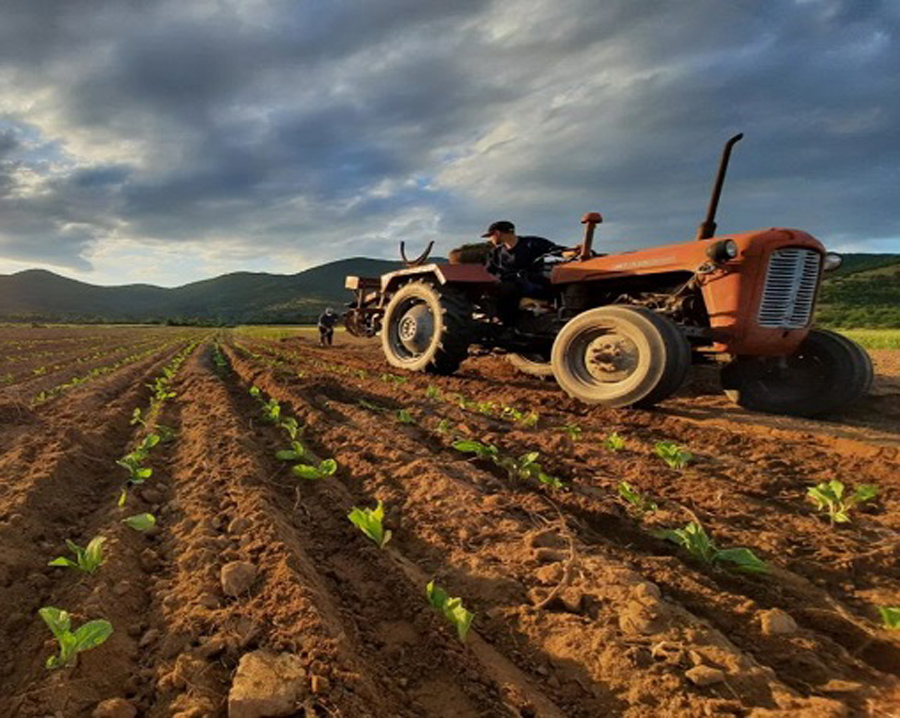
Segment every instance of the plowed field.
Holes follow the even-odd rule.
[[[714,375],[698,372],[680,394],[651,411],[589,409],[565,397],[555,384],[519,375],[500,357],[471,358],[454,378],[397,374],[382,360],[379,344],[340,336],[329,350],[316,346],[309,333],[271,340],[256,333],[106,328],[36,330],[0,328],[6,385],[0,404],[0,716],[170,717],[233,716],[771,716],[900,716],[900,632],[884,627],[877,608],[900,604],[900,352],[873,352],[878,376],[872,395],[844,415],[817,422],[757,415],[735,408],[717,393]],[[43,664],[58,648],[38,611],[50,605],[70,612],[73,630],[88,620],[108,620],[114,629],[106,643],[80,653],[75,666],[48,671]],[[719,549],[748,548],[768,565],[765,572],[741,572],[725,561],[705,562],[659,534],[692,522],[700,523]],[[807,487],[831,480],[879,487],[876,499],[851,509],[849,523],[832,524],[807,498]],[[462,439],[495,446],[499,457],[529,457],[564,486],[555,488],[453,447]],[[475,615],[463,642],[453,625],[427,602],[425,587],[431,579]],[[46,564],[96,536],[105,536],[103,565],[91,574]],[[381,550],[346,518],[353,507],[372,507],[381,500],[391,541]],[[143,462],[153,475],[130,484],[122,460],[150,434],[162,437]],[[694,454],[685,468],[669,468],[654,449],[669,440]],[[326,467],[329,458],[338,466],[333,475],[312,479],[295,476],[293,464]],[[302,460],[278,460],[275,453],[289,448],[291,418],[296,420]],[[155,515],[156,527],[139,533],[121,520],[143,512]],[[647,500],[641,512],[618,495],[623,480]],[[606,445],[611,433],[625,442],[617,452]]]

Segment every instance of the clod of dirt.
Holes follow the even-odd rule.
[[[619,626],[625,633],[650,635],[660,633],[668,627],[670,618],[670,613],[662,602],[645,597],[641,600],[634,600],[627,602],[619,614]]]
[[[239,596],[248,590],[255,580],[257,575],[257,569],[253,564],[243,561],[234,561],[224,565],[221,570],[220,578],[223,591],[226,595],[233,596]]]
[[[535,571],[535,577],[541,584],[555,584],[559,583],[563,576],[563,568],[559,563],[549,564],[550,565],[543,566]]]
[[[145,502],[152,504],[160,504],[163,499],[161,492],[156,489],[151,488],[142,489],[141,496]]]
[[[251,523],[247,517],[237,517],[230,522],[227,529],[228,533],[234,535],[238,535],[243,533],[250,527]]]
[[[207,659],[212,659],[216,657],[224,651],[226,647],[226,640],[221,636],[213,636],[203,641],[197,652],[201,656]]]
[[[157,642],[161,634],[159,629],[151,628],[144,633],[139,642],[139,648],[146,648]]]
[[[245,654],[241,659],[228,698],[228,718],[260,718],[293,715],[306,692],[306,675],[301,661],[296,655],[285,653],[277,655],[264,651]]]
[[[772,636],[770,635],[790,634],[794,633],[798,630],[798,626],[796,622],[787,612],[777,608],[766,611],[761,611],[759,615],[762,631],[764,635]]]
[[[105,700],[96,706],[92,714],[92,718],[134,718],[137,714],[137,710],[134,705],[122,698],[113,698]]]
[[[686,671],[685,674],[686,678],[696,685],[701,687],[715,684],[724,681],[725,675],[721,670],[702,665],[698,665]]]
[[[530,536],[528,540],[530,548],[552,548],[561,549],[567,547],[567,542],[565,538],[561,536],[556,532],[551,530],[545,530]]]
[[[541,563],[550,563],[562,561],[566,559],[566,554],[564,551],[547,548],[539,548],[534,550],[534,559]]]

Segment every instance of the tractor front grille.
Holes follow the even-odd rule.
[[[790,247],[775,250],[770,257],[761,301],[758,314],[759,326],[771,328],[797,329],[806,327],[810,321],[820,274],[821,256],[819,252],[811,249]]]

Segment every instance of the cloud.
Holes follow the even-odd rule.
[[[607,217],[598,241],[622,249],[690,238],[702,217],[721,146],[736,131],[747,135],[735,150],[718,220],[723,232],[775,225],[803,227],[832,244],[900,250],[900,222],[894,205],[900,159],[900,76],[896,73],[900,19],[896,3],[811,0],[760,5],[712,0],[664,5],[648,0],[542,2],[538,0],[388,1],[337,0],[327,3],[147,0],[143,2],[35,0],[6,15],[0,32],[0,212],[0,257],[72,269],[84,279],[138,276],[126,267],[116,275],[113,261],[140,251],[171,273],[170,255],[180,251],[187,271],[298,268],[352,254],[395,256],[397,242],[439,239],[439,252],[475,237],[489,220],[510,217],[525,231],[577,242],[581,214],[596,209]]]

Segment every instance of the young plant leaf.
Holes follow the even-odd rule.
[[[380,548],[384,548],[392,536],[392,531],[384,529],[383,524],[384,511],[382,502],[379,500],[375,509],[370,509],[366,508],[362,509],[355,507],[348,515],[349,520],[355,525]]]
[[[893,630],[900,630],[900,607],[879,606],[878,609],[884,625],[887,628]]]
[[[123,519],[123,522],[133,529],[140,532],[146,532],[154,528],[156,524],[156,520],[154,515],[149,513],[141,513]]]

